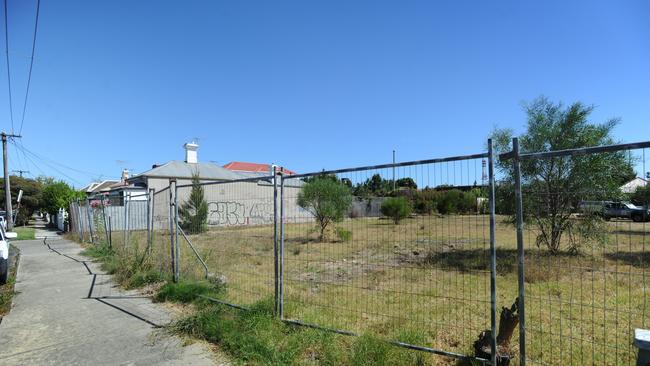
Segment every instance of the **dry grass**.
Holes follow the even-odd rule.
[[[481,330],[489,328],[490,291],[489,276],[489,222],[487,216],[431,216],[412,217],[397,225],[388,220],[365,218],[346,220],[336,226],[352,232],[352,238],[346,241],[319,242],[313,223],[285,224],[285,317],[362,333],[367,332],[394,339],[405,330],[421,335],[423,345],[455,352],[470,353],[472,344]],[[635,352],[631,345],[631,336],[635,327],[647,327],[645,314],[647,301],[645,272],[650,264],[650,257],[645,250],[650,224],[614,221],[607,225],[608,242],[599,244],[583,243],[579,255],[550,255],[546,250],[534,246],[536,233],[532,229],[526,231],[526,298],[527,352],[529,359],[553,365],[576,364],[634,364]],[[211,228],[208,232],[189,237],[209,265],[210,272],[223,276],[229,288],[224,299],[244,306],[274,296],[273,226],[249,227]],[[498,288],[498,306],[508,306],[518,297],[515,229],[499,217],[497,226]],[[164,232],[156,232],[151,259],[162,271],[169,267],[169,236]],[[183,276],[201,278],[204,272],[190,249],[181,238]],[[141,253],[145,233],[132,233],[129,251]],[[450,361],[439,357],[426,357],[427,364],[444,364]],[[113,234],[114,245],[119,248],[122,235]]]

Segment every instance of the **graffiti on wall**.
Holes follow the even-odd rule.
[[[244,203],[235,201],[213,201],[208,203],[208,224],[218,226],[230,226],[254,224],[268,224],[273,223],[273,203],[264,201],[252,202],[248,202]]]

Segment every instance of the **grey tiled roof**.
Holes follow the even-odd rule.
[[[193,174],[198,172],[200,179],[219,180],[232,180],[245,178],[243,175],[229,170],[212,163],[187,163],[183,161],[178,161],[174,160],[134,176],[131,179],[144,176],[149,177],[176,178],[192,178]]]

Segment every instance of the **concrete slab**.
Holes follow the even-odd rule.
[[[205,346],[199,343],[183,347],[179,338],[169,336],[159,328],[171,321],[171,316],[164,308],[133,292],[120,289],[93,263],[79,254],[81,249],[77,244],[48,234],[47,246],[40,240],[13,242],[22,251],[15,288],[18,293],[14,298],[12,310],[0,323],[0,365],[200,365],[227,364],[226,360],[220,360]]]

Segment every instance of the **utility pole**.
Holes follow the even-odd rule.
[[[10,180],[8,166],[7,141],[8,137],[16,138],[20,138],[22,136],[11,134],[7,134],[3,131],[1,134],[3,149],[4,180],[5,197],[6,217],[5,217],[7,224],[7,231],[11,231],[13,228],[13,217],[11,197],[10,186]]]
[[[19,174],[22,179],[24,173],[30,173],[30,171],[26,170],[12,170],[12,172],[16,173],[20,173]]]
[[[395,165],[396,161],[395,150],[392,150],[392,159],[393,165],[392,170],[393,192],[396,188],[395,171]]]

